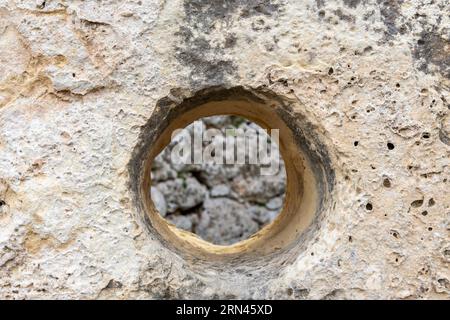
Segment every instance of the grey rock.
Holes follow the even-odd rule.
[[[204,203],[204,211],[201,216],[199,225],[196,231],[197,234],[204,239],[215,244],[227,245],[246,239],[258,231],[259,227],[257,223],[251,219],[245,206],[237,202],[227,198],[213,198],[211,199],[206,199]]]
[[[229,186],[224,184],[219,184],[221,185],[214,186],[211,191],[210,193],[212,197],[222,197],[227,196],[230,194],[230,190]]]
[[[250,213],[251,218],[259,224],[260,228],[265,225],[269,223],[275,219],[279,212],[277,211],[268,210],[266,207],[257,205],[253,205],[255,206],[250,206],[248,209],[249,215]]]
[[[208,164],[203,164],[202,167],[202,171],[199,172],[199,175],[208,187],[212,187],[219,184],[228,184],[230,180],[240,175],[240,167],[232,165]]]
[[[167,219],[169,222],[173,223],[176,227],[186,231],[193,232],[194,232],[193,228],[196,223],[198,223],[198,216],[195,214],[192,214],[188,215],[169,215]]]
[[[284,170],[280,170],[279,175],[269,176],[262,176],[246,177],[244,180],[240,177],[233,179],[232,186],[233,191],[241,195],[245,200],[261,204],[266,204],[271,198],[277,197],[285,192],[285,174]]]
[[[154,204],[156,209],[157,209],[161,216],[165,217],[167,213],[167,206],[165,198],[163,194],[155,187],[151,187],[151,198]]]
[[[283,198],[281,197],[271,198],[266,204],[266,207],[270,210],[276,210],[281,208],[283,204]]]
[[[172,213],[178,210],[182,210],[182,211],[190,209],[202,203],[205,197],[207,191],[206,187],[199,183],[198,180],[193,177],[188,177],[186,178],[179,178],[172,180],[165,181],[157,185],[157,187],[165,197],[167,205],[167,212]]]
[[[164,158],[163,155],[159,155],[161,156],[156,157],[153,164],[151,176],[152,180],[156,182],[163,181],[170,179],[174,179],[177,177],[177,173],[171,166]]]
[[[205,123],[206,127],[214,127],[220,129],[221,129],[230,124],[231,122],[230,116],[223,115],[225,116],[214,116],[202,118],[202,121]]]

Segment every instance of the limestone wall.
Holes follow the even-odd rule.
[[[231,0],[209,1],[192,0],[80,1],[45,0],[0,0],[0,298],[89,298],[149,299],[154,298],[290,298],[294,299],[353,298],[449,299],[450,289],[450,198],[449,194],[450,136],[449,94],[450,58],[448,5],[446,1],[314,0]],[[155,112],[170,114],[171,108],[215,91],[238,93],[237,100],[247,100],[246,92],[294,120],[287,126],[306,141],[304,149],[325,162],[320,168],[327,179],[325,188],[318,188],[318,199],[322,199],[313,222],[282,246],[259,257],[241,252],[235,260],[226,260],[220,252],[197,258],[177,249],[146,214],[138,195],[136,164],[143,159],[136,157],[147,136],[161,122],[169,124],[172,118],[154,118]],[[299,188],[287,192],[287,197],[295,198]],[[288,213],[297,215],[292,206]]]

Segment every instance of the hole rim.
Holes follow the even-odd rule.
[[[251,89],[240,87],[229,88],[215,87],[198,91],[188,98],[174,98],[172,94],[160,100],[142,130],[129,163],[130,183],[133,201],[136,206],[135,212],[152,238],[160,241],[163,246],[187,258],[197,261],[222,264],[226,262],[253,265],[259,261],[273,260],[289,251],[301,252],[305,250],[318,230],[325,213],[332,210],[332,196],[335,184],[335,174],[329,152],[323,142],[324,138],[307,117],[294,111],[291,105],[294,101],[288,101],[267,89]],[[273,246],[273,239],[276,233],[268,233],[269,237],[254,237],[268,227],[273,226],[282,217],[297,217],[305,213],[300,209],[287,215],[283,214],[288,203],[291,181],[295,181],[286,165],[287,184],[286,191],[286,198],[280,213],[273,222],[248,239],[224,248],[240,247],[240,250],[223,250],[223,246],[207,243],[207,247],[217,246],[220,250],[207,250],[202,246],[192,246],[192,237],[178,237],[168,237],[155,222],[148,213],[155,212],[157,217],[164,220],[156,210],[149,210],[151,201],[150,192],[142,191],[151,188],[151,160],[167,145],[159,143],[159,147],[155,149],[156,137],[161,136],[161,132],[167,129],[169,125],[175,118],[174,113],[168,112],[177,109],[177,117],[192,108],[196,108],[206,105],[211,102],[233,103],[244,102],[251,105],[250,114],[241,113],[213,112],[204,113],[197,118],[219,114],[233,114],[247,118],[264,128],[268,127],[267,122],[261,121],[260,115],[252,116],[251,112],[255,113],[255,104],[263,105],[271,110],[277,116],[277,120],[284,124],[291,134],[297,157],[307,164],[304,174],[309,173],[308,179],[314,180],[316,195],[311,212],[310,219],[302,229],[295,225],[291,226],[291,238],[280,246]],[[287,156],[283,146],[283,139],[280,133],[280,152],[286,164],[290,161],[291,156]],[[262,239],[253,246],[242,246],[244,242]],[[272,244],[270,250],[265,250],[269,247],[262,245],[264,240]],[[278,223],[279,230],[287,229],[291,224],[285,222],[282,229]],[[185,121],[185,126],[194,120]],[[197,238],[194,242],[205,241]],[[292,168],[298,168],[299,164],[295,164]],[[296,255],[290,255],[290,260]],[[287,263],[285,258],[282,263]],[[288,153],[292,155],[292,149]],[[161,112],[164,116],[160,118]],[[314,193],[310,191],[309,196]]]

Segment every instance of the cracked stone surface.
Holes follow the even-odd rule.
[[[449,21],[447,1],[315,0],[225,0],[205,2],[200,0],[82,1],[48,1],[0,0],[0,297],[5,299],[40,298],[108,298],[131,299],[166,298],[245,298],[340,299],[345,298],[450,299],[450,241],[449,157],[450,149],[449,80]],[[142,128],[153,112],[157,101],[165,97],[179,102],[201,89],[217,86],[224,87],[265,88],[293,102],[314,124],[313,129],[325,136],[337,179],[333,191],[334,210],[324,216],[312,243],[278,270],[256,278],[251,271],[236,267],[215,267],[201,272],[147,231],[137,217],[129,186],[128,164]]]

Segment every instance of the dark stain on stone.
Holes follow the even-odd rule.
[[[349,22],[354,23],[356,19],[355,20],[355,16],[348,14],[344,12],[340,9],[338,9],[334,11],[334,12],[339,19],[345,21]]]
[[[231,75],[236,72],[237,68],[235,64],[232,61],[220,59],[216,60],[210,60],[203,55],[197,53],[193,51],[189,51],[185,52],[181,52],[177,57],[186,64],[193,66],[190,79],[193,84],[199,84],[205,80],[210,83],[222,83],[226,82],[226,75]]]
[[[413,56],[419,62],[418,69],[426,73],[431,73],[430,65],[434,65],[445,78],[450,78],[450,44],[449,40],[445,39],[438,34],[432,31],[428,32],[423,31],[414,47]]]
[[[317,9],[318,7],[319,9],[322,8],[325,4],[325,0],[316,0]]]
[[[386,38],[389,39],[398,34],[399,32],[399,28],[397,28],[396,23],[397,20],[400,15],[400,8],[404,0],[391,1],[381,0],[377,0],[380,7],[380,12],[383,22],[387,29],[385,33]]]
[[[331,193],[335,184],[335,174],[328,151],[319,138],[308,133],[313,132],[316,130],[303,114],[295,113],[291,106],[284,101],[278,100],[280,106],[277,110],[277,113],[291,130],[298,146],[310,157],[309,162],[314,173],[317,178],[317,184],[320,194],[326,194],[326,190]],[[326,199],[322,198],[320,200],[320,205],[322,205]]]
[[[230,0],[229,2],[236,3],[236,6],[242,8],[241,16],[246,17],[260,15],[271,16],[281,11],[282,5],[279,3],[272,2],[271,0],[267,1],[261,0],[251,0],[247,1],[239,0]]]
[[[236,45],[237,40],[237,36],[227,30],[228,25],[232,23],[231,19],[232,15],[239,13],[241,17],[262,16],[272,16],[277,14],[281,9],[281,5],[272,1],[256,0],[242,1],[244,0],[219,0],[207,2],[200,0],[185,0],[183,5],[185,14],[185,23],[176,34],[181,39],[181,43],[176,48],[176,57],[180,63],[190,68],[189,82],[193,86],[200,87],[208,85],[219,85],[227,83],[227,78],[232,77],[236,77],[237,71],[237,67],[231,58],[227,57],[227,53]],[[215,44],[208,40],[208,35],[214,32],[220,32],[224,34],[226,41],[222,44]],[[218,21],[222,29],[215,30]]]
[[[183,40],[183,46],[178,47],[176,57],[182,64],[190,67],[190,81],[192,85],[198,85],[201,83],[206,81],[210,83],[223,83],[227,75],[232,74],[236,71],[236,67],[232,61],[227,59],[222,58],[224,49],[219,47],[213,47],[209,41],[202,36],[194,36],[191,28],[182,26],[176,35],[180,36]],[[211,54],[215,58],[210,58]]]
[[[310,290],[305,288],[293,288],[295,289],[290,288],[291,290],[291,294],[289,295],[292,295],[294,299],[299,299],[303,300],[307,298],[310,292]]]
[[[231,48],[235,46],[237,41],[237,39],[236,35],[232,34],[228,35],[225,41],[225,48]]]
[[[361,0],[344,0],[344,4],[349,7],[354,8],[355,8],[360,4]]]
[[[448,146],[450,146],[450,138],[442,128],[439,132],[439,137],[440,141]]]
[[[106,287],[104,288],[107,289],[114,289],[121,288],[123,287],[122,283],[113,279],[111,279],[108,283]]]

